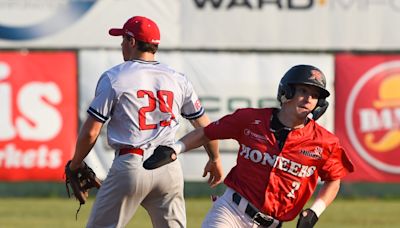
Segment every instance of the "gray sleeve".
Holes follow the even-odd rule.
[[[115,102],[116,95],[115,91],[112,86],[110,79],[107,75],[107,73],[104,73],[99,80],[97,85],[96,87],[95,96],[90,105],[87,111],[90,115],[97,119],[101,122],[104,123],[108,120],[112,113],[113,106]]]

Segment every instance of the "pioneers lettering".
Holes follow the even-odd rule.
[[[316,166],[309,166],[298,163],[290,160],[281,156],[272,155],[272,156],[268,153],[253,149],[241,143],[241,147],[240,151],[238,155],[250,160],[255,163],[260,163],[263,165],[268,165],[288,173],[294,176],[301,177],[309,177],[313,175],[316,169]]]

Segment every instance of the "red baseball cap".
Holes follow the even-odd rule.
[[[155,44],[159,44],[160,42],[160,33],[157,24],[153,21],[145,17],[139,16],[135,16],[131,18],[124,24],[122,29],[116,28],[112,28],[109,30],[109,34],[113,36],[115,36],[128,35],[133,37],[138,40],[148,43]]]

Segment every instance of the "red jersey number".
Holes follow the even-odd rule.
[[[143,107],[139,109],[139,116],[138,114],[139,122],[139,130],[149,130],[157,128],[157,124],[146,124],[146,114],[154,111],[157,107],[157,102],[158,100],[159,106],[159,110],[164,113],[169,113],[171,116],[169,120],[164,120],[160,121],[160,126],[164,127],[169,126],[171,122],[175,117],[172,111],[174,94],[170,91],[165,90],[161,90],[157,91],[157,99],[155,97],[152,91],[143,90],[139,90],[137,93],[138,98],[143,98],[146,96],[148,100],[148,106]]]

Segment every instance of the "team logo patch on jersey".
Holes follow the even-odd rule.
[[[268,142],[268,141],[267,137],[263,136],[264,135],[257,134],[253,132],[249,129],[245,128],[247,129],[244,129],[244,135],[249,136],[249,137],[258,141],[264,142]],[[269,143],[271,143],[270,141]]]
[[[202,105],[201,106],[200,100],[198,100],[195,102],[195,106],[196,110],[197,110],[201,109]]]
[[[259,125],[261,122],[262,121],[257,119],[255,120],[250,124],[252,124]]]
[[[322,148],[317,146],[314,150],[315,151],[310,151],[302,149],[301,151],[300,149],[300,153],[306,156],[316,159],[322,159],[322,154],[323,150]]]

